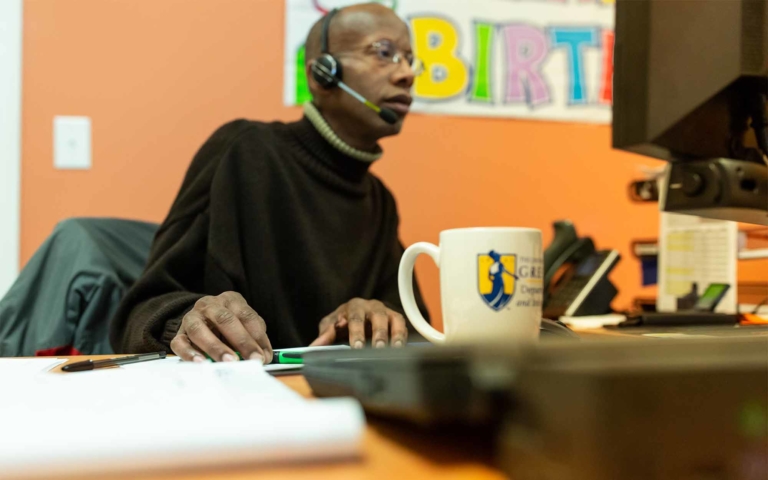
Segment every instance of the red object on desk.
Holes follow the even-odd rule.
[[[84,355],[70,344],[65,346],[57,347],[41,350],[35,351],[35,356],[79,356]]]
[[[762,317],[755,314],[741,314],[740,325],[768,325],[768,320]]]

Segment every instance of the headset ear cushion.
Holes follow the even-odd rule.
[[[339,81],[343,81],[344,76],[343,75],[343,67],[342,63],[338,61],[335,57],[330,57],[332,58],[336,68],[336,76],[337,82]]]
[[[312,75],[316,82],[324,88],[327,89],[333,88],[343,78],[342,71],[342,65],[331,55],[325,54],[315,60],[311,69]]]

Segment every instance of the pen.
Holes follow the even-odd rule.
[[[166,351],[153,353],[142,354],[131,356],[92,361],[92,360],[83,361],[65,365],[61,371],[70,372],[88,371],[100,368],[112,367],[116,366],[129,364],[166,358]]]

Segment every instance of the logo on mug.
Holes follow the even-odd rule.
[[[516,269],[516,255],[512,254],[500,254],[492,250],[487,254],[482,254],[478,255],[478,286],[479,292],[485,303],[494,310],[498,311],[505,307],[513,298],[515,291],[517,276],[515,273]]]

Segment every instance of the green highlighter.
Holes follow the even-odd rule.
[[[297,352],[290,352],[274,351],[273,356],[272,364],[303,364],[303,353]],[[206,358],[211,361],[216,362],[210,356],[206,354]],[[235,352],[241,361],[243,358],[239,352]]]
[[[273,364],[303,364],[303,353],[295,352],[284,352],[275,352],[273,355]]]

